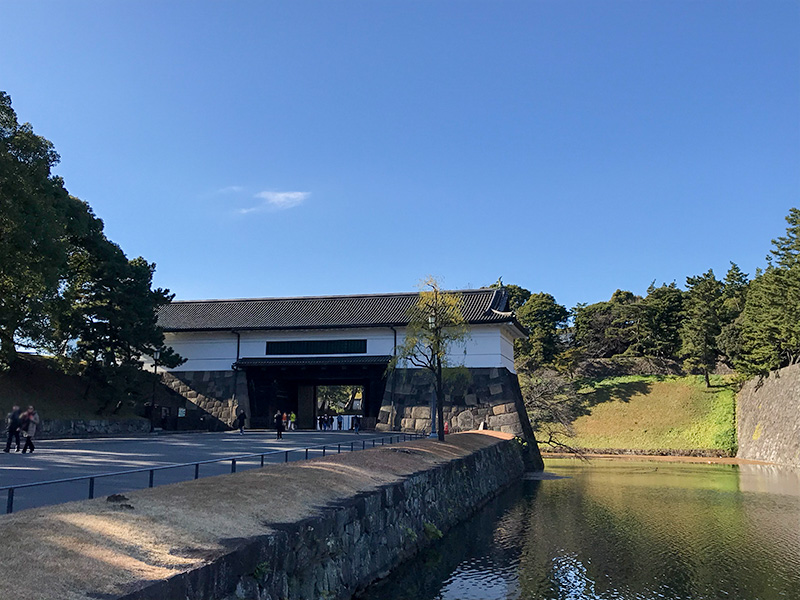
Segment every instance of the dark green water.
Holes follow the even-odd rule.
[[[550,460],[546,470],[569,478],[526,482],[499,497],[470,520],[451,531],[441,541],[364,594],[367,600],[484,600],[507,599],[535,600],[724,599],[749,600],[800,599],[800,473],[769,467],[610,461],[595,461],[588,465],[570,460]]]

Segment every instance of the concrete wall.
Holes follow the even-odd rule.
[[[739,393],[737,399],[737,417],[738,457],[800,467],[800,365],[794,365],[772,373],[762,380],[755,379],[747,382]]]
[[[253,331],[240,333],[239,358],[264,358],[266,354],[266,341],[360,339],[367,339],[367,356],[393,355],[394,349],[394,332],[388,328],[368,328],[362,329],[283,331]],[[237,335],[231,332],[187,332],[183,333],[166,333],[165,342],[188,361],[172,371],[229,371],[237,356]],[[514,373],[513,356],[513,331],[508,325],[479,325],[471,327],[470,338],[462,345],[452,347],[451,362],[473,368],[505,368]],[[404,328],[398,328],[397,344],[402,344],[404,339]]]

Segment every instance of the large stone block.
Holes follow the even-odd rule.
[[[495,415],[500,415],[510,413],[516,413],[516,405],[513,403],[505,403],[503,404],[496,405],[492,407],[492,413]]]
[[[412,417],[416,419],[430,419],[431,415],[430,414],[430,407],[426,406],[416,406],[418,407],[413,407],[412,412]]]
[[[465,401],[467,405],[472,406],[477,406],[478,404],[478,399],[476,394],[468,394],[466,395],[465,396]]]
[[[505,414],[501,415],[492,415],[488,417],[487,422],[492,429],[498,429],[503,426],[518,425],[519,423],[519,419],[518,415],[514,414]]]
[[[523,432],[521,426],[502,425],[499,430],[504,433],[508,433],[517,436],[521,436]]]
[[[415,419],[414,430],[419,431],[426,431],[430,430],[431,426],[431,419]]]
[[[489,391],[492,396],[501,395],[504,393],[504,392],[502,384],[490,384],[489,387]]]

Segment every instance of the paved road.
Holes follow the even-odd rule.
[[[289,461],[305,459],[304,447],[327,445],[326,452],[358,450],[365,446],[372,447],[372,440],[388,436],[384,434],[308,431],[286,432],[283,440],[276,440],[274,431],[246,431],[242,436],[238,432],[173,434],[141,437],[64,440],[39,440],[34,454],[0,453],[0,487],[34,482],[115,472],[125,470],[224,458],[253,453],[278,452],[265,458],[265,462],[284,462],[289,449]],[[26,508],[88,498],[89,483],[85,481],[17,489],[14,493],[14,512]],[[149,472],[95,479],[95,498],[146,487],[149,483]],[[154,475],[155,486],[194,478],[194,466],[174,469],[156,471]],[[200,466],[200,477],[230,473],[232,464],[228,462]],[[260,458],[237,461],[237,471],[260,467]],[[0,492],[0,514],[5,513],[6,493]],[[322,449],[309,450],[309,457],[321,456]]]

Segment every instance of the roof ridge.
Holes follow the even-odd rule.
[[[389,293],[359,294],[325,295],[311,296],[299,296],[247,298],[212,299],[174,300],[169,304],[179,304],[224,303],[276,301],[322,300],[343,299],[372,298],[399,297],[404,296],[416,296],[421,292],[391,292]],[[496,291],[496,288],[472,288],[461,290],[444,290],[445,293],[450,293],[454,294]]]

